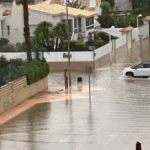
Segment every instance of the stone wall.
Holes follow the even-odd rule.
[[[110,64],[110,53],[107,54],[101,57],[96,60],[95,61],[95,69],[102,67],[106,65]]]
[[[21,78],[2,87],[0,87],[0,114],[5,111],[9,109],[26,100],[36,94],[47,88],[48,88],[48,81],[47,77],[44,78],[30,85],[27,85],[26,77],[25,76]]]

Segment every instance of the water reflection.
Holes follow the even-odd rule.
[[[77,87],[79,92],[81,92],[83,87],[82,85],[78,85]]]

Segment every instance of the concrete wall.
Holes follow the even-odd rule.
[[[2,87],[0,87],[0,114],[9,109],[26,100],[34,95],[47,88],[48,88],[48,84],[47,77],[44,78],[37,82],[30,85],[27,85],[26,77],[23,77],[19,79],[6,85]]]
[[[122,35],[123,34],[119,31],[123,28],[102,28],[97,31],[101,32],[105,32],[114,36],[121,37]]]
[[[138,42],[141,40],[139,38],[138,35],[143,35],[143,39],[147,38],[148,36],[149,38],[149,23],[148,23],[146,24],[145,24],[139,27],[134,29],[134,33],[135,41]]]
[[[90,66],[94,68],[94,62],[92,61],[86,61],[82,62],[78,61],[80,62],[70,62],[71,70],[72,71],[84,71],[87,66]],[[68,62],[48,62],[50,66],[50,71],[62,71],[66,68],[68,68]]]
[[[145,24],[139,27],[139,34],[137,35],[143,35],[143,39],[147,38],[148,36],[149,38],[149,23],[148,23],[146,24]],[[139,38],[139,37],[138,36],[138,38]]]
[[[96,6],[95,11],[98,15],[101,15],[102,9],[101,11],[100,6],[101,2]]]
[[[107,54],[106,54],[99,58],[95,60],[95,67],[96,69],[104,66],[110,63],[110,53],[109,53]]]
[[[32,24],[30,25],[35,24],[36,25],[43,21],[46,21],[54,23],[53,22],[53,16],[46,13],[41,13],[43,12],[36,11],[29,9],[29,24]]]
[[[68,62],[68,57],[63,57],[63,54],[65,54],[63,53],[68,54],[67,50],[66,52],[47,52],[49,53],[45,52],[44,53],[44,57],[46,58],[47,62]],[[93,61],[93,54],[92,50],[91,52],[84,52],[80,51],[82,52],[71,52],[69,53],[73,56],[70,59],[71,61],[76,62],[91,61]],[[11,53],[0,53],[0,56],[3,55],[8,59],[12,59],[13,57],[13,59],[17,58],[21,58],[21,59],[25,60],[27,59],[26,54],[25,52],[13,52]]]

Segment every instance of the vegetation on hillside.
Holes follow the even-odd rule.
[[[142,18],[148,15],[149,15],[150,9],[150,1],[148,0],[145,1],[144,3],[140,0],[132,0],[132,2],[133,10],[128,12],[122,12],[122,15],[118,15],[114,10],[113,12],[115,4],[114,1],[115,0],[103,0],[100,6],[100,7],[102,10],[101,16],[100,14],[97,19],[100,24],[101,24],[101,27],[106,28],[110,28],[112,25],[116,27],[117,28],[123,28],[129,26],[137,27],[137,15],[142,14],[143,17],[139,17],[138,26],[139,24],[139,26],[143,24]]]

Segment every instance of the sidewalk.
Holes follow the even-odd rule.
[[[13,108],[1,114],[0,115],[0,126],[8,121],[13,118],[29,109],[37,104],[42,103],[52,102],[63,101],[67,101],[72,99],[76,99],[80,98],[81,99],[88,98],[88,94],[85,96],[80,94],[80,90],[84,91],[88,93],[89,88],[88,86],[80,87],[83,89],[77,89],[77,86],[72,86],[71,91],[70,89],[66,90],[62,87],[53,88],[53,90],[47,89],[49,90],[45,90],[37,94],[31,98],[27,100]],[[91,90],[104,90],[104,88],[97,86],[93,86],[95,87],[91,87]]]

